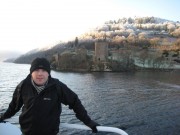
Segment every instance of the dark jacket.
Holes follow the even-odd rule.
[[[28,135],[56,135],[59,131],[60,118],[61,110],[61,103],[68,105],[70,109],[73,109],[76,114],[76,117],[83,122],[88,126],[92,124],[92,122],[90,118],[87,114],[87,112],[81,103],[77,95],[72,91],[64,84],[58,80],[50,77],[47,85],[43,91],[38,94],[36,90],[31,83],[31,77],[29,74],[25,80],[24,79],[20,92],[17,87],[13,95],[13,98],[9,106],[9,107],[3,116],[4,119],[9,118],[12,116],[22,108],[22,113],[20,114],[19,121],[23,134]]]

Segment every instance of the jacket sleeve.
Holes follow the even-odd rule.
[[[2,116],[3,119],[5,119],[9,118],[13,116],[19,111],[23,104],[22,99],[20,95],[20,90],[19,92],[18,86],[17,86],[13,94],[12,100],[9,105],[8,109],[6,111]]]
[[[61,95],[60,100],[61,98],[61,103],[66,104],[64,105],[69,105],[69,107],[71,110],[72,108],[75,113],[77,118],[83,122],[84,124],[88,125],[90,124],[92,120],[91,119],[88,115],[86,109],[85,109],[77,95],[64,84],[61,84],[60,88],[59,90],[61,91]]]

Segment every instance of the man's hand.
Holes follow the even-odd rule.
[[[4,115],[0,114],[0,123],[4,122],[3,116]]]
[[[97,126],[101,126],[99,124],[93,121],[91,121],[87,126],[91,128],[93,133],[97,133],[98,131],[96,127]]]

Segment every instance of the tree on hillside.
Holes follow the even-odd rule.
[[[173,23],[168,23],[167,25],[167,29],[169,32],[169,33],[173,32],[176,28],[175,24]]]
[[[77,47],[78,45],[78,37],[75,38],[74,46]]]
[[[179,28],[174,30],[172,33],[173,36],[176,37],[180,37],[180,26]]]
[[[134,33],[130,33],[128,37],[127,36],[127,41],[131,44],[135,44],[137,39],[137,35]]]
[[[154,37],[150,39],[150,43],[154,48],[159,44],[160,38],[156,37]]]
[[[130,24],[134,23],[134,21],[130,16],[127,21],[128,21],[129,25]]]
[[[112,41],[114,43],[119,44],[123,43],[124,40],[126,40],[125,37],[119,36],[117,36],[113,38]]]
[[[179,47],[179,51],[180,49],[180,38],[178,38],[174,44]]]

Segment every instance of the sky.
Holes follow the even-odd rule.
[[[70,39],[75,39],[75,37],[84,33],[97,26],[101,25],[105,22],[109,20],[117,20],[123,17],[143,17],[152,16],[174,21],[180,21],[180,1],[178,0],[113,0],[2,0],[0,3],[0,52],[5,51],[15,51],[25,53],[33,49],[38,48],[55,45],[61,41],[66,41]]]

